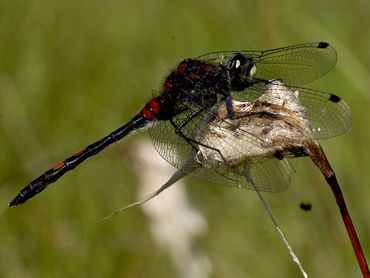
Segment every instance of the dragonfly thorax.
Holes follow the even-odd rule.
[[[218,100],[222,92],[230,91],[230,83],[229,74],[226,67],[221,66],[194,59],[186,59],[179,64],[176,70],[171,73],[166,79],[160,98],[161,114],[158,119],[168,119],[188,109],[188,108],[193,109],[197,107],[202,107],[205,109],[212,107]]]

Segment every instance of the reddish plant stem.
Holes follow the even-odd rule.
[[[359,265],[362,273],[363,277],[368,278],[370,277],[370,274],[366,259],[363,251],[358,237],[350,215],[345,202],[344,197],[341,190],[336,178],[335,174],[330,177],[326,178],[327,181],[334,195],[342,217],[345,226],[348,234],[357,259]]]
[[[332,191],[339,209],[346,229],[352,245],[355,254],[363,276],[365,278],[370,278],[370,274],[366,259],[350,215],[346,205],[345,200],[343,194],[341,190],[335,174],[331,166],[328,161],[324,152],[320,145],[316,141],[311,141],[308,148],[309,155],[313,161],[318,167],[324,176]]]

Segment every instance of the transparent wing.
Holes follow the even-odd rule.
[[[198,168],[190,174],[196,177],[220,184],[254,190],[253,185],[249,182],[249,178],[252,178],[258,190],[269,192],[280,192],[286,190],[289,186],[291,182],[292,170],[290,165],[287,159],[279,160],[275,158],[262,159],[254,158],[256,159],[251,159],[231,170],[226,166],[221,164],[211,169],[207,168]]]
[[[276,89],[282,92],[287,91],[298,91],[298,97],[301,104],[306,108],[305,113],[307,119],[309,120],[311,128],[317,139],[325,139],[339,135],[347,131],[351,128],[352,120],[351,110],[345,102],[339,97],[332,93],[325,92],[307,88],[283,85]],[[270,82],[259,82],[242,92],[236,92],[232,94],[234,100],[249,101],[254,100],[260,97],[266,92],[266,88]],[[279,86],[274,85],[275,88]]]
[[[311,128],[318,139],[325,139],[339,135],[347,131],[351,128],[352,120],[351,110],[345,102],[339,97],[331,93],[323,92],[305,88],[296,88],[299,92],[299,99],[302,105],[306,107],[306,116],[310,123]]]
[[[263,152],[263,148],[257,137],[253,135],[243,131],[242,137],[238,140],[234,140],[237,127],[233,128],[231,124],[219,117],[213,111],[209,110],[200,113],[190,121],[187,120],[199,107],[189,107],[187,110],[172,118],[174,125],[169,122],[171,121],[160,121],[153,128],[149,130],[154,146],[164,159],[179,169],[183,166],[188,159],[195,155],[192,153],[203,147],[204,155],[213,158],[217,157],[222,159],[216,150],[222,151],[222,153],[227,154],[231,157],[249,157],[253,155],[251,148],[257,151]],[[181,129],[181,137],[175,131],[175,126],[181,126],[185,121],[186,123]],[[221,124],[225,125],[221,132],[221,136],[214,134],[212,130],[221,130]]]
[[[336,63],[337,58],[337,54],[334,48],[326,42],[318,42],[314,43],[308,43],[273,49],[261,51],[251,50],[240,50],[213,52],[197,57],[198,58],[212,63],[223,64],[227,64],[228,60],[236,53],[242,53],[251,58],[256,66],[257,72],[254,78],[263,80],[280,79],[286,84],[293,85],[301,85],[312,81],[322,76],[333,68]]]
[[[217,183],[251,189],[254,189],[246,177],[246,173],[249,173],[259,190],[274,192],[285,190],[290,183],[291,171],[290,167],[286,159],[279,160],[273,157],[274,149],[265,149],[264,142],[257,136],[252,134],[234,125],[223,118],[219,118],[213,111],[206,111],[198,115],[186,124],[180,131],[188,140],[176,134],[174,127],[169,121],[158,122],[156,126],[149,130],[154,146],[160,155],[171,164],[191,175]],[[187,111],[173,118],[175,126],[179,126],[184,121],[198,108],[187,109]],[[197,167],[184,166],[189,164],[190,159]],[[219,135],[214,133],[219,131]]]

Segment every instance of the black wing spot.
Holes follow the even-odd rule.
[[[337,103],[341,101],[341,98],[333,94],[330,94],[329,100],[333,102]]]
[[[273,156],[279,160],[285,159],[284,158],[284,156],[282,152],[278,150],[277,149],[273,155]]]
[[[321,42],[318,44],[318,48],[327,48],[329,45],[329,43],[325,42]]]

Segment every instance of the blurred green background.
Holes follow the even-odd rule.
[[[348,103],[353,113],[353,128],[348,134],[322,142],[327,155],[338,177],[365,252],[370,259],[370,128],[369,124],[370,86],[370,2],[366,0],[344,1],[251,1],[245,0],[215,1],[113,1],[56,1],[38,0],[32,1],[0,0],[0,154],[0,277],[174,277],[178,275],[167,254],[154,243],[149,230],[148,220],[140,209],[133,209],[99,225],[93,223],[117,208],[136,200],[137,180],[129,160],[125,158],[125,148],[140,138],[150,138],[146,132],[137,133],[112,147],[69,174],[23,206],[8,209],[7,204],[25,184],[61,160],[116,128],[133,116],[153,94],[168,73],[181,59],[219,50],[246,49],[265,49],[306,42],[327,41],[338,50],[338,63],[333,71],[308,86],[321,90],[334,91]],[[192,203],[207,218],[208,230],[195,244],[208,257],[212,268],[211,277],[301,277],[256,195],[252,191],[233,189],[189,178],[187,188]],[[284,193],[264,195],[309,275],[313,277],[360,277],[358,266],[333,197],[322,176],[308,159],[300,159],[290,188]],[[306,213],[298,207],[301,201],[312,202],[313,210]]]

